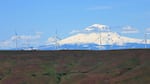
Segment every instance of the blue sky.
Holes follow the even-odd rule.
[[[54,35],[56,30],[57,29],[61,37],[65,37],[69,35],[68,33],[72,31],[73,30],[81,30],[90,25],[97,23],[108,25],[114,29],[115,30],[120,30],[122,26],[126,26],[128,25],[133,27],[140,31],[140,33],[135,35],[135,37],[137,37],[142,38],[142,34],[145,30],[146,28],[150,28],[150,0],[0,0],[0,41],[6,40],[12,37],[13,36],[15,31],[20,35],[35,35],[36,32],[42,32],[41,36],[40,41],[45,41],[50,37]],[[118,31],[116,32],[120,32],[122,31]]]

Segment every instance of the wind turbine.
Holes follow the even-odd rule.
[[[108,45],[110,45],[109,49],[110,47],[110,50],[113,46],[113,40],[111,34],[111,28],[109,28],[107,32],[108,32],[107,39],[108,37],[108,43],[107,41]]]
[[[102,45],[102,29],[100,27],[98,30],[98,38],[94,41],[98,41],[98,47],[101,51],[104,47]]]
[[[59,42],[59,40],[61,40],[60,36],[59,38],[58,36],[58,32],[56,28],[55,37],[54,35],[55,43],[55,48],[57,51],[60,45]]]
[[[99,28],[99,47],[101,49],[105,48],[102,46],[102,30],[103,30],[104,32],[107,32],[108,35],[107,35],[107,39],[109,40],[107,41],[109,43],[110,40],[112,40],[112,38],[110,38],[111,37],[111,34],[108,33],[111,32],[111,29],[109,27],[106,27],[106,29],[103,27],[102,29],[101,28]],[[103,29],[104,29],[104,30]]]
[[[144,37],[145,39],[145,48],[147,48],[147,38],[149,34],[150,36],[150,33],[145,33]]]
[[[102,40],[101,29],[99,27],[99,47],[102,48]]]
[[[16,31],[15,29],[15,46],[17,51],[18,49],[18,39],[21,37],[19,37],[17,32]]]

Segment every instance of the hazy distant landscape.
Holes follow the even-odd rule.
[[[150,49],[132,49],[128,50],[122,50],[100,51],[90,51],[72,50],[48,51],[0,51],[0,84],[149,84],[150,82],[150,66],[149,68],[150,60]]]

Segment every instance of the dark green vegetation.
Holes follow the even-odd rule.
[[[51,51],[0,51],[0,84],[150,84],[150,49],[138,49],[134,50],[123,50],[101,51]]]

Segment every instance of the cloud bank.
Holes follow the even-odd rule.
[[[132,34],[139,33],[139,31],[137,29],[130,26],[126,26],[122,28],[122,33],[125,34]]]
[[[16,41],[19,47],[24,47],[26,45],[31,45],[29,44],[34,45],[38,43],[36,41],[40,39],[41,38],[42,32],[36,32],[35,35],[16,35],[12,36],[8,39],[0,42],[0,48],[3,49],[8,49],[6,48],[10,49],[8,48],[14,48],[16,45]]]

